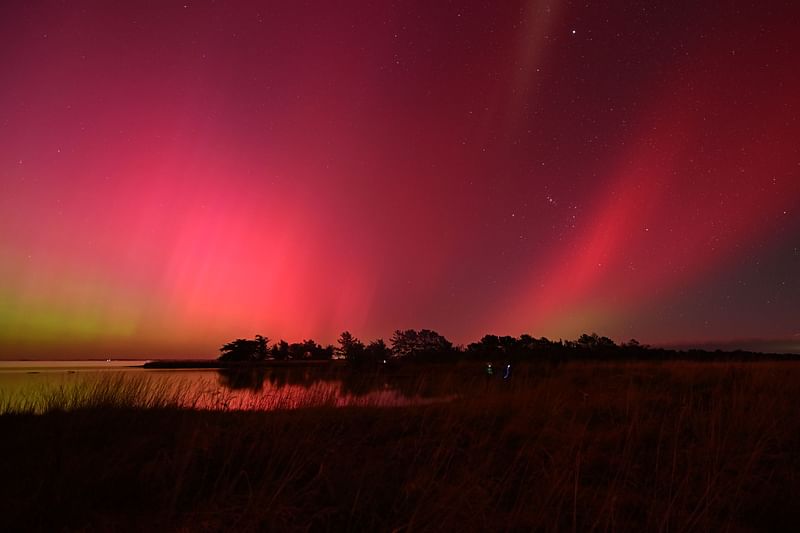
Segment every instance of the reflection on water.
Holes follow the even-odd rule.
[[[453,399],[455,394],[445,394],[436,387],[432,387],[430,380],[413,379],[407,376],[385,375],[379,372],[369,373],[354,372],[348,368],[282,368],[257,367],[246,369],[217,369],[219,387],[216,401],[225,401],[225,407],[267,409],[278,409],[325,405],[339,406],[362,405],[395,406],[423,404]]]
[[[0,410],[6,411],[8,406],[25,404],[47,405],[54,394],[86,394],[87,390],[102,389],[105,394],[113,394],[113,390],[127,390],[134,381],[136,390],[168,396],[174,404],[201,409],[246,409],[267,410],[322,406],[397,406],[416,405],[450,400],[456,397],[454,391],[433,379],[390,374],[381,372],[355,372],[346,367],[332,365],[319,367],[258,367],[239,369],[148,369],[127,366],[135,363],[120,364],[97,362],[75,364],[15,363],[4,362],[0,367]]]
[[[261,367],[249,369],[218,369],[219,383],[221,387],[233,390],[248,389],[252,391],[257,392],[262,390],[267,376],[267,369]]]

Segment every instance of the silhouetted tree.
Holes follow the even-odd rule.
[[[319,360],[332,359],[333,347],[330,345],[324,348],[311,339],[307,339],[299,343],[292,343],[287,345],[285,349],[286,353],[286,358],[294,360],[305,360],[310,359]]]
[[[269,339],[261,335],[256,335],[255,338],[256,346],[255,359],[262,361],[266,359],[268,354],[268,345]]]
[[[332,358],[333,352],[333,346],[329,345],[324,348],[312,340],[303,340],[303,357],[307,359],[320,360],[328,360]]]
[[[281,339],[278,343],[274,345],[270,351],[271,357],[276,360],[287,360],[289,357],[289,344],[285,340]]]
[[[288,349],[288,359],[293,360],[299,360],[305,358],[305,347],[304,343],[290,343]]]
[[[449,355],[453,353],[453,344],[443,336],[432,330],[423,329],[419,331],[410,329],[404,331],[400,330],[396,330],[393,335],[391,341],[392,347],[391,351],[394,356],[402,358],[407,357],[413,357],[443,355]]]
[[[334,354],[335,348],[333,345],[329,344],[320,349],[317,353],[319,359],[327,360],[331,360]]]
[[[502,350],[499,336],[488,334],[482,337],[479,342],[470,343],[467,348],[468,352],[480,358],[487,359],[494,359],[502,356]]]
[[[616,344],[609,338],[604,336],[600,337],[597,333],[593,333],[590,335],[586,334],[582,334],[577,341],[578,347],[591,350],[604,350],[616,348]]]
[[[224,344],[220,349],[221,354],[219,358],[220,361],[253,361],[266,359],[268,338],[257,334],[254,340],[242,339],[237,339],[231,342]]]
[[[521,334],[518,341],[519,346],[527,350],[531,350],[536,348],[537,343],[537,339],[528,334]]]
[[[391,353],[396,357],[407,357],[413,354],[417,344],[417,331],[411,329],[403,331],[397,329],[390,340],[391,346]]]
[[[354,362],[358,360],[363,356],[365,348],[364,344],[360,340],[355,337],[348,331],[344,331],[337,341],[340,347],[335,350],[338,356],[347,360],[347,361]]]
[[[390,358],[391,354],[390,350],[382,339],[377,339],[368,344],[366,347],[356,348],[353,352],[353,356],[347,358],[348,362],[357,366],[376,366],[385,362]]]
[[[380,338],[371,342],[366,348],[366,355],[369,360],[376,362],[382,362],[388,359],[391,355],[391,351],[382,338]]]

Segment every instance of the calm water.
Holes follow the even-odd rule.
[[[12,405],[18,402],[36,402],[56,391],[68,391],[109,385],[121,387],[132,383],[143,384],[147,389],[164,391],[171,396],[178,397],[181,405],[207,409],[290,409],[323,405],[343,406],[364,405],[389,407],[420,404],[450,400],[454,395],[422,390],[416,380],[399,377],[383,377],[373,374],[352,373],[348,368],[310,367],[292,367],[258,368],[242,370],[218,369],[142,369],[143,361],[0,361],[0,401]]]

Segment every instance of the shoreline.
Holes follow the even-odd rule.
[[[147,369],[200,369],[212,368],[239,369],[262,368],[287,367],[337,367],[346,365],[345,360],[297,360],[281,361],[277,360],[259,361],[230,361],[208,360],[155,360],[151,361],[146,361],[141,367]]]

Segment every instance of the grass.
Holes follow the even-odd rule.
[[[484,381],[480,367],[420,368],[405,386],[423,397],[437,393],[459,395],[456,401],[394,408],[359,406],[335,408],[322,396],[309,408],[263,412],[225,409],[186,409],[186,398],[172,390],[151,390],[145,381],[100,381],[79,391],[58,391],[32,405],[5,404],[0,422],[0,530],[11,530],[333,531],[473,531],[496,530],[579,531],[793,531],[800,522],[800,416],[793,401],[800,396],[800,365],[789,363],[709,363],[665,362],[612,364],[571,363],[555,369],[521,368],[509,383]]]

